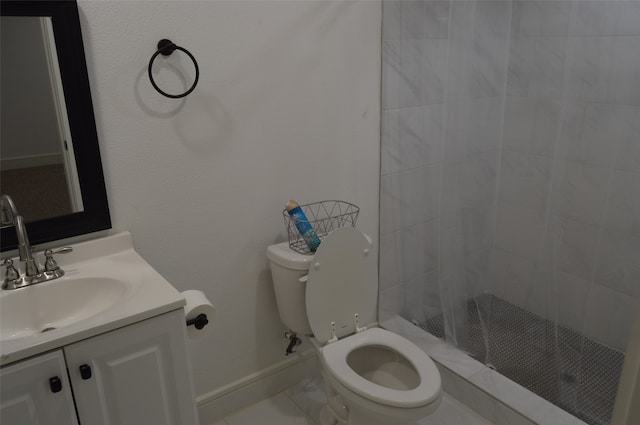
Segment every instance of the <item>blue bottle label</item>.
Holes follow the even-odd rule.
[[[296,227],[304,240],[311,251],[315,251],[320,244],[320,240],[313,228],[313,227],[300,207],[298,206],[287,212],[292,218]]]

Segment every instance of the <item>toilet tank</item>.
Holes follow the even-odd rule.
[[[287,242],[268,246],[267,256],[270,261],[270,265],[276,299],[281,320],[290,330],[299,334],[308,335],[312,334],[307,315],[305,298],[306,280],[300,281],[303,276],[307,275],[309,267],[314,256],[297,253],[290,248]]]

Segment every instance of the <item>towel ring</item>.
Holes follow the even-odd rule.
[[[182,47],[178,46],[169,40],[167,39],[161,39],[157,45],[158,49],[152,56],[148,65],[148,73],[150,81],[155,90],[164,96],[170,98],[181,98],[187,96],[195,89],[199,79],[199,68],[195,57],[187,50]],[[160,89],[154,80],[152,74],[152,66],[154,61],[158,55],[169,56],[176,50],[180,50],[190,57],[193,62],[195,69],[195,78],[193,84],[186,92],[176,95],[167,93]]]

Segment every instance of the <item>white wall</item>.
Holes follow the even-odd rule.
[[[202,289],[219,310],[211,336],[191,345],[196,391],[199,396],[283,359],[285,346],[284,328],[278,319],[265,250],[268,245],[285,239],[281,210],[288,199],[295,198],[301,203],[327,199],[345,199],[361,206],[360,228],[377,238],[378,224],[380,39],[381,8],[379,2],[237,1],[90,1],[78,2],[114,230],[131,230],[137,251],[179,289]],[[191,51],[200,63],[200,83],[186,100],[166,99],[153,90],[147,77],[147,64],[160,38],[168,38]],[[158,60],[158,83],[168,91],[180,91],[176,74]],[[191,82],[192,67],[187,57],[177,52],[169,61]]]

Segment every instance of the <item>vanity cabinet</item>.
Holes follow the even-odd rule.
[[[0,370],[1,403],[0,412],[0,424],[5,425],[59,425],[64,424],[77,425],[76,413],[72,394],[62,350],[58,350],[10,365]]]
[[[186,326],[182,309],[169,313],[67,346],[64,350],[81,425],[116,424],[184,425],[197,423],[194,398],[186,349]]]
[[[136,424],[196,425],[198,422],[186,348],[186,333],[184,315],[181,309],[68,345],[62,349],[29,359],[2,369],[2,425],[55,424],[77,424],[76,413],[80,425],[123,425]],[[50,377],[56,374],[62,378],[62,386],[67,395],[46,394]],[[5,380],[5,373],[9,378],[23,383],[24,389],[13,390]],[[57,369],[50,365],[50,369],[42,370],[41,363],[56,361]],[[51,410],[60,416],[48,422]],[[28,389],[28,381],[34,382],[35,389]],[[61,416],[69,411],[74,414],[70,417]],[[30,409],[36,411],[40,417],[30,413]],[[30,395],[20,397],[20,391]]]

